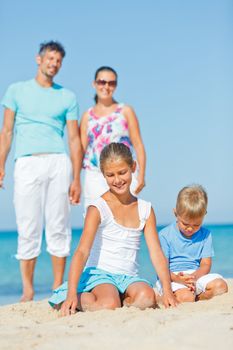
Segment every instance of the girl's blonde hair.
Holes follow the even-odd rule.
[[[105,146],[100,155],[100,168],[103,174],[104,172],[104,167],[107,161],[111,161],[120,159],[125,161],[132,169],[134,162],[131,151],[130,150],[125,144],[121,143],[115,143],[113,142],[106,146]]]
[[[195,218],[203,216],[207,213],[208,196],[204,188],[200,185],[191,185],[183,188],[179,193],[177,198],[176,207],[176,214],[181,216],[185,216],[189,218]]]

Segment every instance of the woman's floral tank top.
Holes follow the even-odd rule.
[[[123,104],[118,104],[116,110],[110,114],[102,117],[97,117],[94,113],[93,108],[91,108],[87,111],[89,112],[87,129],[88,139],[88,145],[84,156],[83,167],[84,169],[95,170],[99,170],[99,160],[101,151],[104,147],[112,142],[118,142],[123,143],[129,147],[132,152],[132,145],[129,136],[128,124],[126,119],[124,115],[122,114]]]

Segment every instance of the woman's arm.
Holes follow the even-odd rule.
[[[73,256],[69,272],[68,285],[68,290],[67,297],[63,304],[61,308],[61,313],[63,316],[68,315],[74,313],[76,309],[78,304],[77,293],[77,288],[79,281],[80,277],[82,273],[90,252],[97,230],[100,223],[100,215],[98,210],[95,206],[90,206],[87,211],[84,226],[83,232],[78,246]]]
[[[169,305],[176,306],[177,304],[176,300],[171,289],[171,283],[169,271],[166,257],[165,257],[161,248],[156,227],[156,219],[153,208],[151,208],[151,213],[147,221],[144,229],[144,233],[149,252],[152,263],[157,273],[162,284],[163,290],[163,300],[165,307],[169,307]]]
[[[134,111],[131,107],[127,106],[123,106],[123,113],[126,118],[128,124],[129,132],[130,139],[135,150],[138,164],[139,168],[138,179],[137,177],[138,183],[138,185],[136,191],[135,189],[135,194],[137,194],[142,190],[145,185],[145,179],[146,157],[145,150],[141,136],[140,131],[139,123],[136,115]]]

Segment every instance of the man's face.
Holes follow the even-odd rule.
[[[61,67],[62,63],[62,56],[60,52],[54,51],[46,50],[44,54],[42,55],[38,55],[36,61],[37,59],[38,68],[40,72],[48,78],[52,79],[58,72]]]

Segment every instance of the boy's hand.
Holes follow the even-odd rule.
[[[163,303],[163,306],[164,304],[165,308],[167,308],[171,306],[172,307],[176,307],[178,304],[178,302],[175,297],[172,291],[170,292],[164,292],[162,299]]]
[[[68,298],[66,299],[62,305],[61,310],[61,316],[68,316],[76,313],[76,309],[78,304],[78,300],[77,296],[72,296],[74,297]]]
[[[190,290],[194,292],[196,288],[195,285],[196,280],[194,275],[190,274],[185,274],[182,272],[181,272],[176,275],[179,277],[179,282],[177,282],[185,285],[190,289]]]

